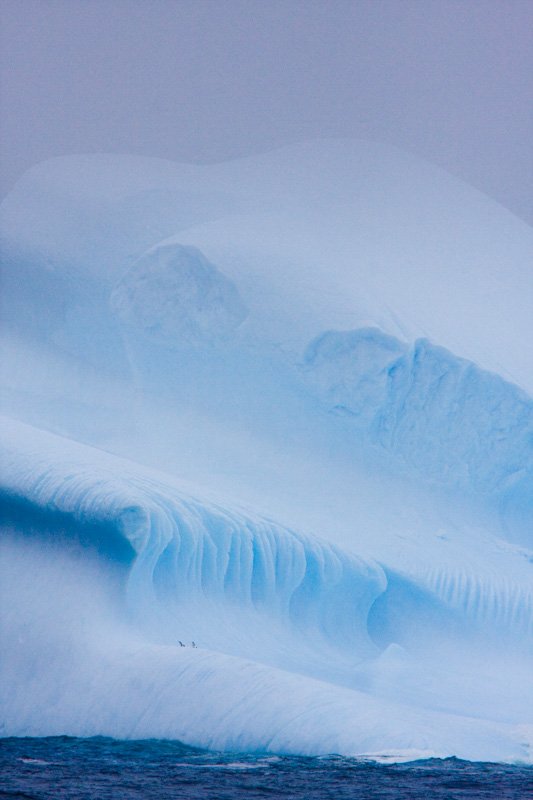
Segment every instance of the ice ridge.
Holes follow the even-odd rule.
[[[128,579],[128,602],[137,620],[154,638],[173,644],[191,632],[196,640],[239,655],[250,655],[246,637],[228,642],[228,627],[236,631],[242,622],[242,615],[251,616],[261,628],[262,647],[278,653],[284,664],[289,657],[281,654],[298,649],[295,641],[319,654],[321,647],[348,653],[353,663],[376,652],[365,625],[371,605],[385,587],[385,576],[380,566],[328,543],[289,529],[270,521],[194,499],[128,463],[85,447],[10,421],[11,432],[16,429],[31,437],[32,447],[26,450],[13,442],[3,446],[3,501],[23,500],[38,512],[67,516],[81,525],[110,525],[117,536],[124,537],[136,554]],[[220,617],[225,618],[225,634],[220,634]],[[33,449],[36,439],[41,441],[38,457]]]
[[[529,648],[533,634],[532,622],[533,594],[508,576],[480,575],[466,565],[435,563],[401,572],[387,564],[356,555],[353,550],[295,531],[258,515],[197,498],[179,489],[175,480],[127,461],[4,418],[5,440],[2,446],[2,500],[5,505],[23,501],[32,513],[52,520],[71,519],[82,531],[88,527],[104,530],[98,541],[111,537],[124,540],[133,552],[127,583],[128,604],[135,619],[154,640],[174,644],[186,635],[224,652],[251,658],[259,649],[262,659],[285,668],[301,664],[303,651],[308,651],[308,673],[322,675],[335,661],[337,676],[395,641],[418,649],[421,626],[444,632],[452,627],[464,633],[500,631],[508,639],[523,637],[524,646]]]

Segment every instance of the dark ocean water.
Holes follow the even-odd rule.
[[[219,800],[238,798],[287,798],[380,800],[392,798],[410,800],[454,800],[458,798],[533,799],[533,767],[468,762],[455,759],[433,759],[403,764],[379,764],[334,756],[314,758],[262,755],[215,753],[189,748],[177,742],[156,740],[124,742],[101,737],[86,739],[52,737],[48,738],[0,738],[0,800],[42,800],[50,798],[70,798],[78,800],[103,800],[113,798],[166,800],[170,798],[215,798]]]

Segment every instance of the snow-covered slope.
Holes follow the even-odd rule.
[[[507,760],[528,758],[533,718],[529,694],[533,646],[533,402],[531,269],[533,250],[532,230],[493,202],[440,170],[394,149],[366,142],[315,142],[228,164],[201,167],[119,156],[75,156],[43,163],[28,172],[2,205],[1,362],[3,557],[2,695],[4,732],[170,736],[205,746],[306,753],[421,752]]]

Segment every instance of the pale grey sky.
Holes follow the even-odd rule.
[[[179,160],[216,161],[269,149],[291,142],[319,137],[354,136],[389,142],[434,161],[484,191],[533,223],[533,0],[1,0],[1,188],[4,195],[24,169],[43,159],[62,154],[102,151],[135,153]]]

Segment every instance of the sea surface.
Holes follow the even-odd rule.
[[[122,741],[101,737],[85,739],[66,737],[0,739],[0,800],[41,800],[52,798],[84,800],[128,799],[214,798],[221,800],[237,798],[287,798],[381,800],[391,798],[404,800],[454,800],[458,798],[485,798],[523,800],[533,797],[533,767],[469,762],[456,759],[431,759],[400,764],[384,764],[336,756],[308,757],[215,753],[187,747],[180,743],[160,740]]]

